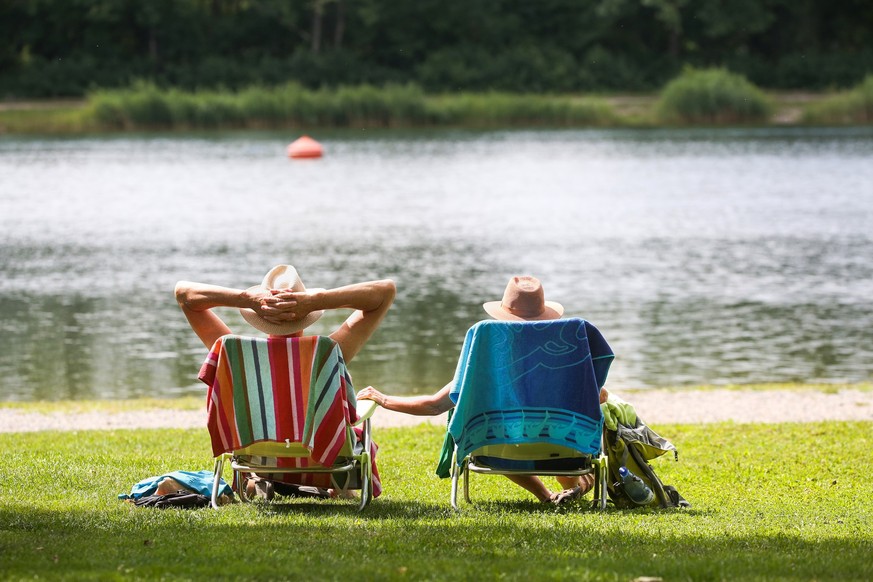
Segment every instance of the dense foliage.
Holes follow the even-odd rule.
[[[255,85],[280,85],[292,80],[306,87],[414,82],[429,92],[480,91],[540,92],[652,90],[661,86],[686,66],[724,67],[765,88],[823,88],[852,86],[873,70],[873,3],[865,0],[715,0],[706,3],[683,0],[537,0],[418,0],[412,3],[393,0],[97,0],[4,0],[0,5],[0,97],[80,96],[91,88],[128,86],[137,79],[185,89],[240,88]]]
[[[771,107],[763,93],[742,76],[722,69],[696,70],[689,69],[665,87],[658,103],[658,116],[662,121],[695,124],[712,124],[760,122],[766,120],[770,112]]]

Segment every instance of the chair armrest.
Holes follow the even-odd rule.
[[[379,404],[372,400],[361,400],[357,402],[356,409],[358,418],[357,422],[353,423],[353,426],[357,426],[370,418],[374,413]]]

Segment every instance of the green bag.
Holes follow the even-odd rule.
[[[618,508],[629,508],[640,507],[625,493],[619,474],[619,468],[624,466],[646,483],[655,495],[650,505],[663,508],[674,507],[691,507],[673,486],[664,485],[651,466],[648,461],[672,451],[678,461],[678,452],[673,445],[646,426],[639,417],[635,417],[633,427],[618,422],[614,431],[604,424],[604,452],[608,462],[607,491],[610,499]]]

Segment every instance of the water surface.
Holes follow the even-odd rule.
[[[428,392],[451,380],[465,329],[486,316],[480,303],[499,298],[511,274],[534,274],[543,280],[548,298],[564,303],[567,314],[587,318],[601,330],[617,354],[608,382],[613,388],[790,381],[833,382],[870,380],[873,367],[873,131],[866,129],[791,129],[772,130],[416,132],[342,132],[317,135],[328,153],[322,160],[303,162],[287,160],[283,150],[295,135],[268,133],[88,137],[76,139],[0,138],[0,400],[117,398],[203,394],[195,375],[205,353],[176,306],[171,292],[177,279],[188,279],[244,288],[259,282],[272,264],[294,263],[309,287],[331,287],[363,279],[391,277],[398,283],[399,295],[386,321],[351,367],[356,386],[372,384],[397,393]],[[220,311],[235,332],[251,332],[236,311]],[[322,318],[312,331],[329,332],[346,316],[342,313]]]

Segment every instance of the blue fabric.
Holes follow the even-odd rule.
[[[214,474],[210,471],[176,471],[162,475],[146,478],[133,486],[130,494],[119,494],[118,499],[136,499],[152,495],[156,492],[159,484],[165,478],[171,478],[188,488],[202,495],[211,496]],[[232,493],[230,486],[221,478],[219,484],[219,495]]]
[[[449,432],[457,445],[459,461],[474,450],[485,445],[545,442],[568,447],[588,455],[600,452],[603,417],[599,403],[599,391],[605,382],[614,354],[598,330],[590,323],[578,318],[534,322],[482,321],[473,326],[467,333],[450,394],[456,407],[449,425]]]

